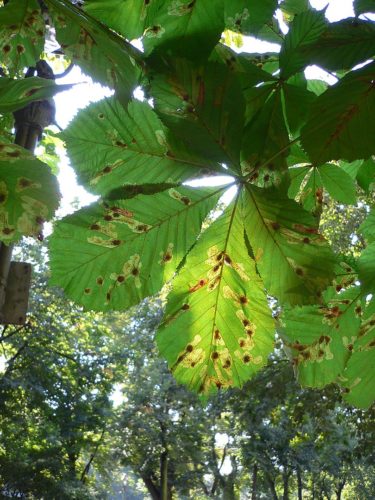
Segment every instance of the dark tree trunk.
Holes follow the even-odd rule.
[[[141,473],[141,477],[146,487],[152,498],[152,500],[161,500],[161,495],[159,490],[155,485],[151,478],[149,476],[143,475]]]
[[[289,474],[287,471],[287,469],[285,469],[283,476],[283,500],[289,500]]]
[[[257,494],[257,487],[258,471],[258,467],[256,463],[253,465],[252,478],[252,487],[251,500],[256,500]]]
[[[302,478],[301,471],[299,467],[297,467],[297,477],[298,495],[298,500],[303,500],[302,490],[303,490]]]
[[[278,500],[278,498],[275,486],[275,481],[269,476],[267,476],[267,481],[269,485],[272,497],[273,500]]]
[[[161,500],[168,500],[169,496],[168,479],[168,455],[167,451],[165,451],[161,454],[160,459],[160,484],[161,496]]]
[[[342,492],[346,482],[346,479],[344,479],[338,484],[336,492],[336,500],[341,500],[341,498]]]

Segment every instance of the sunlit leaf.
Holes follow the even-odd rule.
[[[337,201],[348,204],[354,204],[356,201],[356,188],[354,182],[347,173],[337,166],[333,164],[326,164],[318,167],[318,170],[324,186],[330,195]]]
[[[57,223],[53,235],[50,239],[52,282],[64,288],[68,296],[89,309],[102,310],[114,309],[124,310],[139,302],[144,298],[159,291],[163,284],[172,277],[177,267],[195,241],[200,231],[202,223],[210,210],[214,208],[222,192],[222,188],[197,190],[190,188],[180,187],[149,196],[141,195],[125,200],[112,200],[107,203],[99,202],[66,217]]]
[[[267,190],[249,186],[244,191],[243,200],[246,232],[253,250],[259,271],[269,294],[277,297],[280,301],[292,304],[309,303],[316,303],[319,299],[321,293],[330,283],[333,277],[334,256],[325,240],[318,232],[314,218],[293,201],[281,195],[274,189]]]
[[[362,408],[367,408],[375,401],[375,386],[374,382],[375,372],[375,301],[373,300],[365,311],[358,337],[354,343],[351,356],[348,362],[341,381],[339,382],[345,387],[344,394],[344,398],[350,403]]]
[[[219,168],[214,163],[197,158],[191,154],[175,139],[171,135],[147,102],[133,101],[129,103],[127,111],[114,97],[93,104],[81,111],[62,134],[66,142],[68,154],[76,169],[80,181],[92,192],[104,194],[114,189],[127,184],[174,182],[202,175],[210,168]]]
[[[18,146],[9,144],[0,144],[0,240],[7,244],[17,241],[23,236],[40,236],[44,222],[51,219],[58,206],[59,196],[57,180],[50,170],[48,166],[38,160],[28,151]]]
[[[286,348],[289,352],[299,381],[303,386],[321,387],[335,381],[338,375],[342,374],[358,334],[360,324],[361,306],[357,287],[334,296],[326,305],[318,306],[308,306],[286,310],[281,319],[282,328],[281,333]]]
[[[163,322],[157,335],[157,341],[161,354],[166,358],[175,377],[195,391],[209,393],[221,387],[240,386],[254,374],[267,361],[267,357],[273,346],[274,324],[267,302],[262,283],[256,272],[255,265],[249,256],[245,245],[243,219],[237,198],[217,220],[203,234],[187,258],[185,266],[174,281]]]

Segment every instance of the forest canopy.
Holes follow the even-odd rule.
[[[177,381],[205,396],[228,387],[240,387],[262,368],[280,341],[302,386],[321,388],[335,382],[348,402],[364,409],[374,402],[375,338],[375,211],[373,207],[375,136],[375,48],[374,1],[354,1],[355,17],[329,23],[323,10],[315,10],[306,0],[227,0],[127,1],[9,0],[0,8],[0,48],[2,55],[0,86],[0,238],[3,250],[26,236],[41,237],[43,223],[53,218],[60,201],[55,173],[44,160],[36,158],[12,126],[32,128],[33,120],[21,110],[36,110],[41,102],[50,110],[52,96],[67,87],[56,84],[43,63],[81,66],[82,71],[114,91],[114,95],[82,109],[68,127],[59,133],[80,183],[99,200],[54,222],[49,244],[51,283],[64,289],[65,295],[89,311],[123,311],[160,292],[166,299],[165,311],[156,335],[157,346]],[[233,41],[240,43],[243,35],[279,44],[280,51],[264,53],[235,52]],[[316,64],[330,75],[336,83],[306,78],[305,69]],[[222,174],[231,178],[227,185],[217,187],[209,182]],[[351,228],[345,245],[342,226],[332,227],[341,215],[343,224]],[[41,126],[38,137],[43,133],[53,141],[57,132]],[[134,89],[142,88],[145,99],[134,98]],[[230,188],[235,193],[229,203],[222,198]],[[143,51],[129,43],[140,39]]]

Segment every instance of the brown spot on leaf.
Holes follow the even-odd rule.
[[[103,285],[104,280],[103,279],[102,277],[98,277],[96,280],[96,282],[99,286]]]
[[[9,44],[5,44],[7,45],[4,45],[2,49],[5,54],[9,53],[11,49],[11,46]]]
[[[7,156],[10,157],[18,158],[21,154],[20,151],[16,150],[11,152],[6,153]]]
[[[185,311],[190,309],[190,308],[189,304],[186,303],[182,305],[181,309]]]
[[[97,224],[92,224],[90,227],[91,230],[99,230],[100,228],[101,227]]]
[[[188,344],[186,347],[186,351],[188,352],[192,352],[194,348],[192,344]]]
[[[243,362],[247,364],[248,363],[252,360],[251,359],[250,355],[245,355],[243,358]]]
[[[4,227],[6,228],[3,228],[2,233],[5,235],[10,235],[13,231],[14,233],[14,230],[8,227]]]
[[[296,268],[296,269],[295,271],[298,276],[303,276],[304,274],[303,270],[300,268]]]
[[[103,170],[103,173],[107,174],[111,172],[112,170],[111,166],[107,165]]]
[[[117,278],[117,280],[120,284],[121,283],[125,281],[125,277],[123,275],[119,275]]]
[[[213,360],[217,360],[219,357],[219,353],[216,351],[214,351],[211,356],[211,357]]]
[[[90,294],[91,293],[91,289],[89,288],[85,288],[84,292],[86,293],[84,294]]]
[[[244,305],[248,303],[248,299],[247,298],[245,295],[243,295],[239,297],[239,302]]]
[[[117,246],[119,246],[121,244],[121,240],[115,239],[111,241],[112,245]]]
[[[272,222],[271,227],[276,231],[280,229],[280,224],[276,222]]]
[[[23,45],[19,44],[16,47],[17,53],[20,54],[24,53],[25,51],[25,47]]]

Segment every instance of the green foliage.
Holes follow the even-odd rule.
[[[31,236],[37,236],[41,234],[43,223],[51,219],[59,204],[59,193],[56,179],[47,165],[38,160],[26,150],[18,146],[9,144],[1,144],[0,153],[0,228],[1,240],[7,244],[17,241],[24,235]]]
[[[347,399],[360,405],[370,404],[373,396],[368,386],[369,374],[365,366],[363,380],[357,372],[361,355],[367,367],[374,355],[371,320],[367,329],[368,295],[375,293],[374,244],[357,235],[362,244],[341,250],[349,264],[345,267],[342,256],[333,252],[324,236],[325,213],[333,203],[355,206],[364,189],[369,203],[373,204],[375,115],[374,102],[374,23],[367,19],[353,18],[331,23],[305,1],[284,1],[280,5],[290,31],[284,36],[275,16],[277,1],[218,1],[194,0],[137,2],[87,0],[81,9],[67,0],[45,0],[45,15],[63,53],[94,78],[116,90],[114,96],[81,110],[68,129],[61,134],[73,165],[86,188],[102,197],[97,203],[59,221],[50,240],[52,280],[84,307],[104,310],[125,309],[168,284],[169,300],[157,340],[178,380],[206,393],[215,387],[241,385],[264,364],[271,348],[273,318],[266,299],[280,309],[285,347],[292,352],[298,377],[303,383],[320,387],[333,381],[343,385]],[[6,20],[12,11],[25,41],[25,59],[17,58],[13,49],[4,64],[5,74],[20,76],[21,67],[33,65],[40,52],[39,6],[32,21],[25,13],[26,2],[11,1],[0,12]],[[223,39],[231,39],[233,31],[281,44],[281,53],[236,55],[219,40],[224,29],[232,30]],[[235,201],[204,225],[205,218],[214,210],[226,188],[186,187],[183,182],[216,176],[220,173],[233,176],[227,187],[236,185]],[[338,82],[330,86],[319,80],[306,81],[303,71],[314,63],[333,73]],[[372,9],[372,2],[355,2],[356,14]],[[150,103],[133,98],[133,90],[140,85]],[[135,37],[142,38],[143,53],[128,42]],[[5,46],[10,24],[0,34],[0,46]],[[9,96],[0,106],[9,111],[13,102]],[[244,334],[244,321],[249,321],[253,335]],[[14,197],[15,211],[20,214],[20,201]],[[364,317],[355,312],[360,307]]]
[[[72,85],[62,85],[58,86],[52,81],[36,77],[32,77],[22,80],[15,80],[3,77],[0,81],[0,113],[8,113],[24,107],[30,102],[51,97],[57,92],[62,91],[69,90]]]

